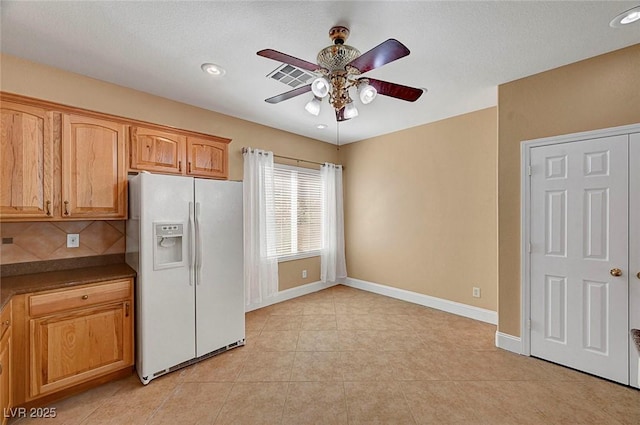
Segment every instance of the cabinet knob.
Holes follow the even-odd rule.
[[[7,326],[7,328],[10,324],[10,321],[8,320],[4,321],[2,324],[3,326]]]
[[[618,268],[614,268],[610,270],[610,274],[615,277],[618,277],[622,275],[622,270]]]
[[[88,295],[84,295],[81,297],[83,300],[86,300],[90,297]]]
[[[638,279],[640,279],[640,272],[638,272],[636,276],[637,276]]]

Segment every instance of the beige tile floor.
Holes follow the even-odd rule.
[[[55,404],[57,417],[53,419],[19,420],[16,424],[203,424],[274,425],[389,424],[640,424],[640,391],[616,384],[540,360],[518,355],[494,348],[495,326],[343,286],[336,287],[249,313],[246,317],[247,345],[157,379],[144,388],[134,376],[96,388]]]

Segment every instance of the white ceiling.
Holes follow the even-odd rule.
[[[200,1],[157,1],[17,2],[3,0],[1,6],[1,48],[2,52],[229,115],[332,143],[336,143],[336,125],[334,115],[326,100],[319,118],[304,112],[304,104],[313,96],[308,93],[275,105],[267,104],[264,99],[292,89],[284,84],[265,77],[280,64],[256,55],[257,50],[271,48],[314,63],[318,50],[330,44],[328,29],[338,24],[350,27],[351,35],[347,42],[363,53],[389,38],[396,38],[411,50],[411,55],[364,74],[371,77],[429,90],[416,103],[380,96],[370,105],[358,105],[361,116],[340,124],[340,143],[346,143],[497,105],[497,85],[640,42],[640,23],[617,29],[609,27],[609,21],[619,13],[638,5],[640,1],[470,1],[338,1]],[[199,65],[211,61],[226,68],[227,74],[220,80],[202,73]],[[314,128],[317,123],[327,123],[325,131]]]

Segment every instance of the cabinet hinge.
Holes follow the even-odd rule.
[[[527,329],[530,330],[531,330],[531,319],[528,319],[527,322]]]
[[[528,245],[528,249],[527,247],[528,250],[528,253],[531,253],[532,251],[532,245],[529,241]]]
[[[532,168],[529,164],[529,166],[527,166],[527,172],[528,176],[531,176],[532,174]]]

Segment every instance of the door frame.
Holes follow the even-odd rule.
[[[530,329],[530,282],[531,262],[529,249],[530,245],[531,209],[531,186],[530,171],[531,149],[538,147],[594,139],[640,132],[640,123],[609,128],[542,138],[522,141],[521,146],[521,161],[520,165],[521,175],[520,224],[520,237],[521,243],[520,247],[521,259],[520,263],[521,279],[520,289],[521,293],[521,320],[520,333],[521,345],[520,354],[531,356]]]

